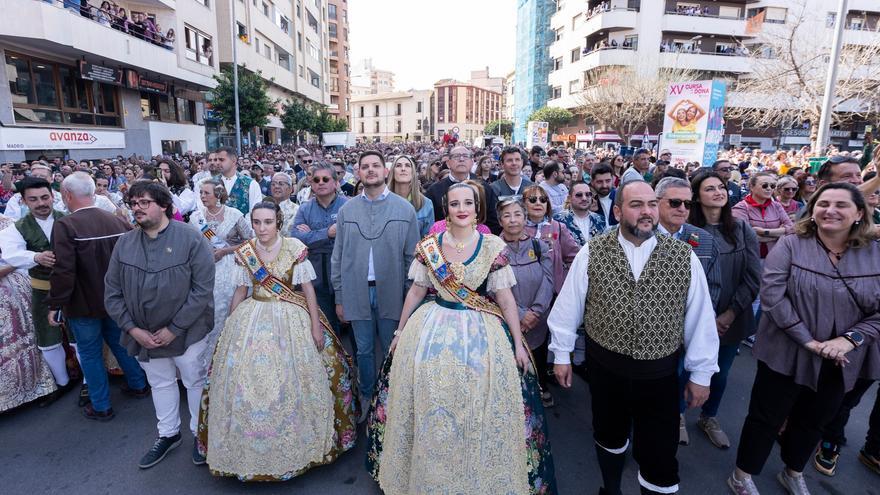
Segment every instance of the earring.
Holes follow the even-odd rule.
[[[815,218],[813,217],[810,218],[811,223],[815,223]]]
[[[857,226],[860,225],[860,220],[857,220],[853,223]]]

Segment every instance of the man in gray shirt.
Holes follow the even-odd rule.
[[[124,333],[121,341],[130,354],[137,357],[152,389],[152,395],[158,421],[159,438],[138,464],[144,470],[159,463],[169,451],[181,444],[179,403],[180,397],[177,385],[178,373],[186,389],[190,416],[190,430],[195,433],[207,369],[200,358],[206,346],[205,338],[213,326],[214,312],[213,303],[214,265],[212,251],[206,239],[196,230],[186,224],[170,220],[173,210],[172,196],[165,186],[154,182],[136,181],[129,189],[129,205],[140,228],[121,235],[113,251],[105,279],[105,304],[108,315],[113,318]],[[193,463],[204,464],[204,458],[193,448]]]
[[[336,238],[331,259],[331,281],[335,292],[336,312],[340,321],[351,321],[357,345],[357,359],[362,406],[366,406],[372,394],[376,378],[374,346],[377,331],[384,356],[387,352],[398,325],[406,290],[406,279],[419,237],[418,225],[414,208],[407,200],[390,192],[384,182],[388,172],[382,155],[376,151],[366,151],[360,155],[358,175],[365,188],[362,194],[349,200],[339,210],[336,221]]]

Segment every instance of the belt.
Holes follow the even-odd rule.
[[[31,280],[31,284],[32,288],[46,291],[50,290],[50,281],[46,280],[37,279],[32,277]]]
[[[376,282],[374,280],[372,281],[368,281],[368,286],[370,287],[374,287],[376,286]]]

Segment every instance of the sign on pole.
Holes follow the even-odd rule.
[[[549,143],[549,126],[548,122],[530,121],[527,124],[527,130],[526,145],[529,149],[535,146],[539,146],[546,150]]]
[[[664,112],[663,145],[671,151],[673,165],[683,167],[686,162],[699,162],[704,166],[710,166],[715,161],[720,143],[723,136],[723,111],[726,94],[726,84],[721,81],[693,81],[669,84],[667,93],[666,106]]]

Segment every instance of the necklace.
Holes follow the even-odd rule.
[[[816,238],[821,247],[829,254],[834,256],[837,261],[840,261],[842,258],[842,256],[846,250],[845,246],[843,251],[837,252],[832,250],[817,236]]]
[[[453,236],[448,230],[447,235],[452,242],[455,249],[458,254],[461,254],[466,246],[468,245],[473,241],[475,236],[478,235],[476,231],[473,231],[470,237],[465,241],[460,241]]]
[[[223,210],[222,206],[218,209],[217,213],[212,213],[209,208],[206,208],[206,217],[213,220],[217,220],[218,218],[222,216]]]
[[[276,241],[272,246],[268,248],[263,245],[259,240],[256,240],[256,244],[258,248],[267,253],[270,253],[276,249],[282,240],[280,236],[279,235]]]

